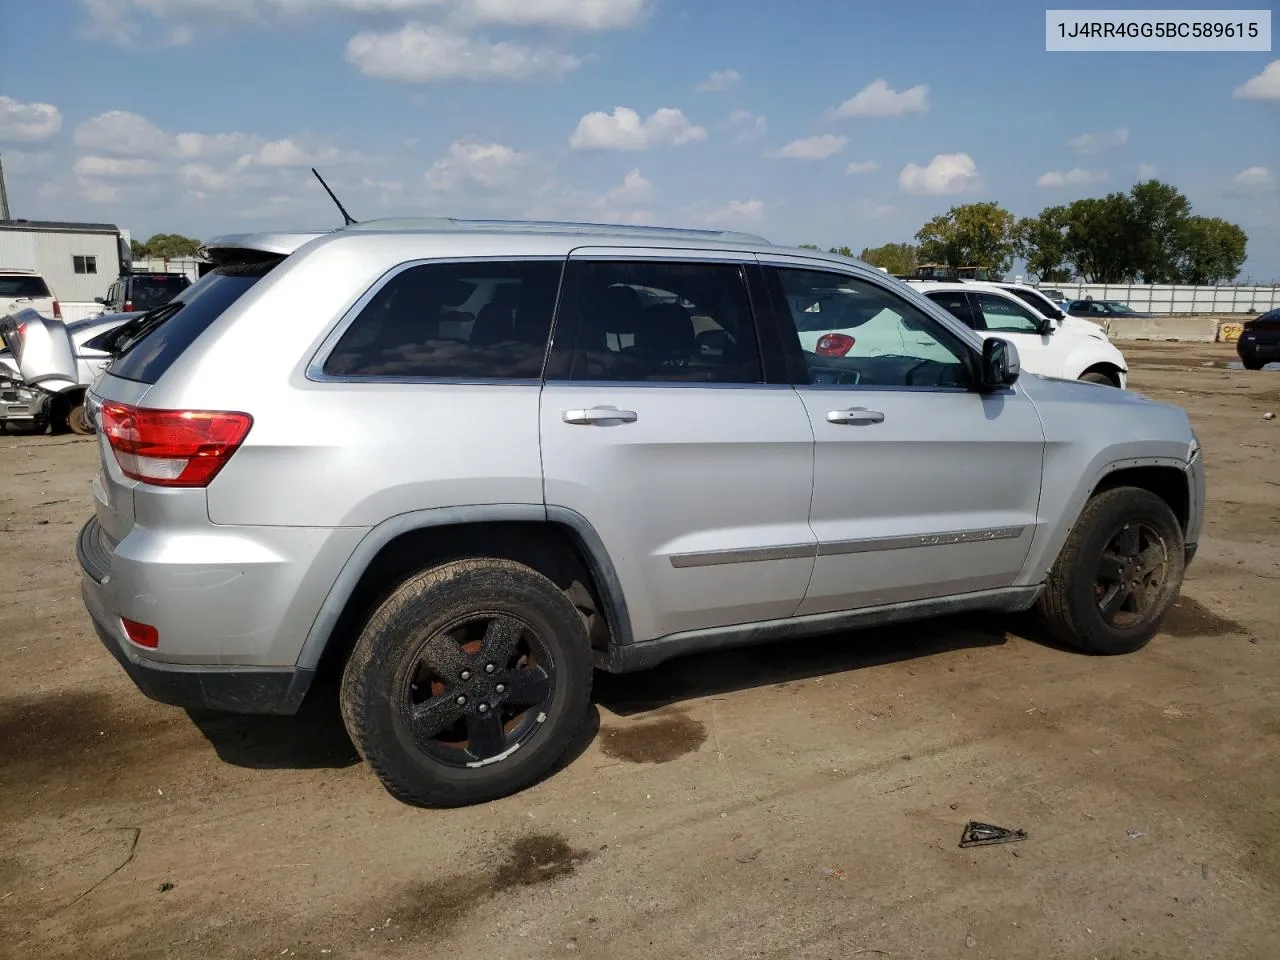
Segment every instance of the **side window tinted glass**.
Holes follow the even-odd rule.
[[[974,296],[983,319],[986,331],[1005,333],[1027,333],[1034,334],[1038,332],[1040,321],[1031,311],[1021,304],[1012,299],[989,293],[974,292]]]
[[[926,294],[927,297],[942,306],[968,326],[973,327],[975,323],[964,292],[954,291],[934,291]]]
[[[818,270],[778,268],[771,270],[775,288],[795,327],[809,374],[809,383],[894,387],[963,387],[969,384],[968,348],[928,315],[876,283]]]
[[[1047,317],[1052,317],[1056,308],[1047,298],[1027,290],[1016,289],[1009,291],[1036,311]]]
[[[570,263],[564,314],[575,320],[576,338],[569,376],[575,380],[649,381],[701,383],[761,383],[763,378],[752,313],[741,267],[731,264],[660,262],[607,261]]]
[[[533,379],[540,378],[562,267],[557,260],[425,264],[404,269],[381,287],[347,329],[324,362],[323,371],[330,376],[361,377],[466,379]]]

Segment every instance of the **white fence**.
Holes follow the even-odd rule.
[[[1057,283],[1044,282],[1036,285],[1048,289],[1058,290],[1069,300],[1091,297],[1096,300],[1113,300],[1125,303],[1138,312],[1156,314],[1224,314],[1239,313],[1254,314],[1280,307],[1280,285],[1202,286],[1121,284]]]
[[[59,301],[63,322],[68,323],[97,316],[104,312],[103,305],[95,302],[63,302]]]

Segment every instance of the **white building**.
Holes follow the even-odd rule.
[[[81,315],[91,315],[102,310],[94,298],[105,296],[111,284],[127,269],[130,259],[128,234],[113,224],[78,223],[18,220],[0,220],[0,267],[36,270],[41,273],[56,299],[60,301],[65,319],[76,319]]]

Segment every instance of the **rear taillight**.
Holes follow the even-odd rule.
[[[133,305],[132,301],[125,301],[122,308],[122,312],[133,312]]]
[[[815,352],[820,357],[845,357],[855,344],[855,339],[845,334],[837,333],[828,333],[818,339]]]
[[[168,487],[202,487],[208,485],[240,446],[252,425],[252,416],[237,412],[158,410],[108,402],[101,406],[101,431],[111,445],[121,470],[129,478],[153,485]]]
[[[54,299],[52,307],[53,315],[54,319],[62,319],[62,310],[59,301],[55,300]]]

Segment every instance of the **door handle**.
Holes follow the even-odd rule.
[[[562,416],[565,423],[580,425],[602,425],[635,422],[638,418],[637,412],[627,410],[623,410],[610,406],[599,406],[585,409],[565,410]]]
[[[827,421],[834,424],[850,425],[861,424],[873,424],[882,423],[886,417],[882,412],[870,410],[866,408],[852,408],[850,409],[829,411],[826,416]]]

